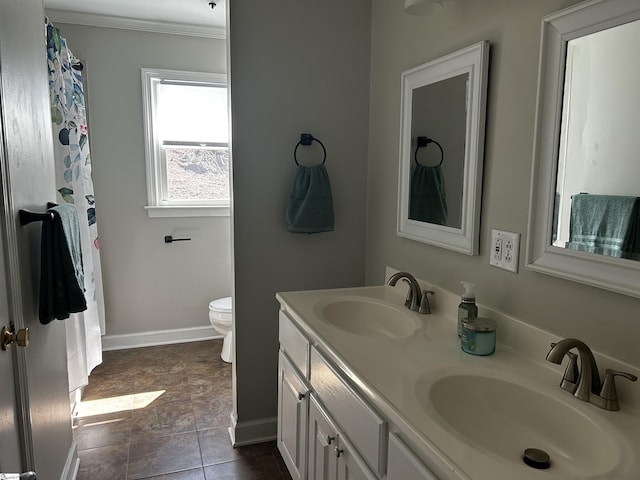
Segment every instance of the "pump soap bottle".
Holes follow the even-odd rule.
[[[464,292],[462,296],[461,302],[458,307],[458,312],[457,331],[458,337],[461,337],[463,322],[467,321],[468,319],[477,318],[478,313],[478,309],[475,303],[474,283],[463,281],[461,283],[464,288]]]

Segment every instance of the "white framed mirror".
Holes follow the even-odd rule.
[[[476,255],[478,251],[487,86],[489,42],[484,41],[406,71],[402,74],[401,119],[397,232],[399,236],[445,248],[470,255]]]
[[[640,5],[637,0],[590,0],[543,18],[529,228],[527,263],[529,269],[640,298],[640,169],[637,141],[637,128],[640,123],[640,89],[636,86],[640,72]]]

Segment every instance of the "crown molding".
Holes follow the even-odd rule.
[[[226,29],[219,27],[196,25],[191,25],[176,23],[131,19],[122,17],[103,15],[88,13],[83,13],[52,9],[46,9],[45,13],[52,22],[110,28],[168,34],[189,36],[220,39],[226,39]]]

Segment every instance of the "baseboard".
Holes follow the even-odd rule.
[[[214,330],[212,326],[204,326],[202,327],[197,327],[178,329],[152,331],[129,334],[115,335],[106,335],[102,337],[102,350],[107,351],[161,345],[173,344],[215,339],[222,339],[223,337]]]
[[[229,428],[229,433],[233,447],[243,446],[271,441],[276,440],[277,436],[277,417],[272,417],[245,422],[238,422],[236,417],[231,415],[231,425]]]
[[[60,480],[76,480],[79,471],[80,461],[77,450],[77,441],[73,439],[69,452],[63,471],[61,475]]]

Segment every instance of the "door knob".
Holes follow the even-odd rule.
[[[2,350],[6,350],[12,343],[16,343],[19,346],[26,347],[29,345],[29,341],[30,336],[28,328],[20,329],[16,331],[13,323],[10,323],[10,327],[3,326],[0,332],[0,344]]]

